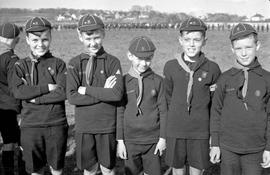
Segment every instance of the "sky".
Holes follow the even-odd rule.
[[[126,11],[130,10],[133,5],[137,5],[144,6],[149,5],[153,7],[153,10],[170,13],[173,12],[183,12],[189,14],[223,13],[235,14],[249,17],[258,13],[262,15],[266,18],[270,18],[270,0],[0,0],[0,8],[25,8],[29,9],[50,8],[63,8],[86,9],[91,9],[114,10],[121,10]]]

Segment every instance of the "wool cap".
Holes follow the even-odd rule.
[[[189,17],[189,18],[183,21],[180,26],[180,32],[185,31],[205,31],[207,30],[207,26],[206,25],[201,19],[193,17]]]
[[[84,15],[79,19],[78,26],[79,31],[84,32],[100,29],[103,29],[104,28],[104,24],[102,20],[98,17],[94,15],[86,14]]]
[[[19,35],[20,31],[18,26],[14,24],[10,23],[5,23],[1,25],[0,28],[0,36],[5,38],[12,39],[16,38]]]
[[[151,57],[156,49],[155,45],[154,44],[151,40],[151,39],[145,36],[137,36],[139,37],[135,37],[130,43],[129,48],[130,53],[131,53],[136,56],[140,58],[147,58]]]
[[[50,29],[52,28],[51,24],[46,18],[40,17],[34,17],[30,19],[26,22],[25,29],[26,32],[40,32],[45,30]]]
[[[231,29],[230,35],[229,37],[231,41],[235,40],[242,37],[246,36],[253,33],[256,34],[257,34],[257,31],[249,24],[243,23],[239,23]]]

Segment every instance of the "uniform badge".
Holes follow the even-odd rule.
[[[200,77],[199,76],[198,81],[202,81],[202,78]]]
[[[202,72],[201,77],[204,78],[206,78],[208,73],[209,72],[203,71]]]
[[[104,70],[101,70],[100,73],[103,74],[104,74]]]
[[[255,96],[258,97],[262,94],[261,93],[260,90],[256,90],[255,92]]]
[[[216,90],[217,86],[217,84],[214,84],[210,86],[209,87],[210,92],[212,92]]]
[[[153,89],[152,88],[151,93],[152,96],[156,96],[157,93],[155,89]]]
[[[55,73],[55,71],[50,67],[48,67],[48,70],[51,75],[54,75]]]

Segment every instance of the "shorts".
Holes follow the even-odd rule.
[[[0,115],[1,113],[0,122],[0,129],[1,135],[3,139],[3,143],[5,144],[14,143],[19,143],[20,139],[20,129],[18,125],[17,118],[17,112],[12,110],[6,110],[0,109]]]
[[[240,154],[232,152],[227,150],[221,149],[221,155],[222,153],[221,160],[221,175],[237,175],[241,174],[248,175],[261,175],[263,170],[263,169],[260,164],[262,161],[262,156],[263,152],[261,151],[256,153]]]
[[[168,166],[178,169],[182,169],[187,164],[192,167],[201,170],[208,168],[210,164],[209,149],[209,140],[207,139],[186,139],[172,138],[168,137],[166,140],[167,145],[165,161]]]
[[[85,170],[91,171],[91,168],[97,163],[98,163],[107,168],[110,169],[114,168],[116,161],[116,137],[115,133],[98,134],[80,133],[75,133],[76,151],[76,153],[77,167],[82,170],[87,169]]]
[[[35,128],[21,128],[21,144],[23,151],[23,157],[25,161],[26,165],[26,169],[28,173],[38,172],[44,168],[47,164],[56,170],[60,170],[64,168],[65,155],[67,147],[68,125],[62,125],[58,126],[45,127]]]
[[[156,146],[156,144],[141,144],[125,143],[127,152],[128,158],[125,162],[125,169],[126,175],[134,175],[139,174],[143,171],[145,173],[149,175],[161,175],[161,158],[159,155],[159,153],[155,155],[154,153]]]

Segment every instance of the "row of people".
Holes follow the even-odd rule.
[[[68,62],[67,69],[64,61],[53,56],[50,50],[52,24],[44,17],[35,17],[28,20],[25,27],[26,35],[26,41],[31,50],[28,57],[19,60],[13,51],[18,41],[19,33],[16,25],[8,23],[1,26],[1,68],[1,108],[1,113],[6,115],[1,120],[1,133],[4,137],[4,146],[17,141],[18,135],[15,140],[9,140],[10,128],[15,124],[5,119],[12,117],[16,120],[16,114],[20,113],[21,118],[20,129],[21,133],[20,142],[27,172],[34,175],[41,174],[45,166],[49,165],[52,175],[63,173],[68,133],[68,127],[65,111],[65,102],[66,96],[71,105],[75,105],[75,124],[76,162],[79,169],[83,170],[84,175],[96,174],[99,168],[103,174],[115,174],[114,168],[117,155],[124,160],[126,174],[143,174],[156,175],[161,174],[161,157],[166,151],[165,160],[166,164],[171,167],[174,175],[180,175],[185,174],[185,166],[189,165],[189,175],[199,175],[208,167],[210,162],[215,163],[221,162],[221,175],[237,175],[241,174],[250,175],[260,175],[263,168],[270,168],[270,118],[269,114],[270,80],[270,73],[263,69],[259,63],[256,54],[260,46],[256,30],[251,25],[240,23],[231,29],[230,36],[232,50],[235,55],[235,63],[233,67],[222,74],[217,64],[209,60],[202,51],[207,39],[206,35],[207,27],[204,22],[191,16],[180,25],[179,42],[183,50],[165,64],[164,69],[164,78],[156,74],[150,67],[156,48],[151,39],[146,36],[135,37],[130,43],[127,53],[127,58],[131,61],[131,66],[127,74],[123,75],[119,59],[106,52],[102,44],[105,37],[104,24],[101,19],[93,15],[85,14],[78,22],[78,36],[84,47],[84,52],[73,58]],[[9,110],[14,115],[8,114]]]

